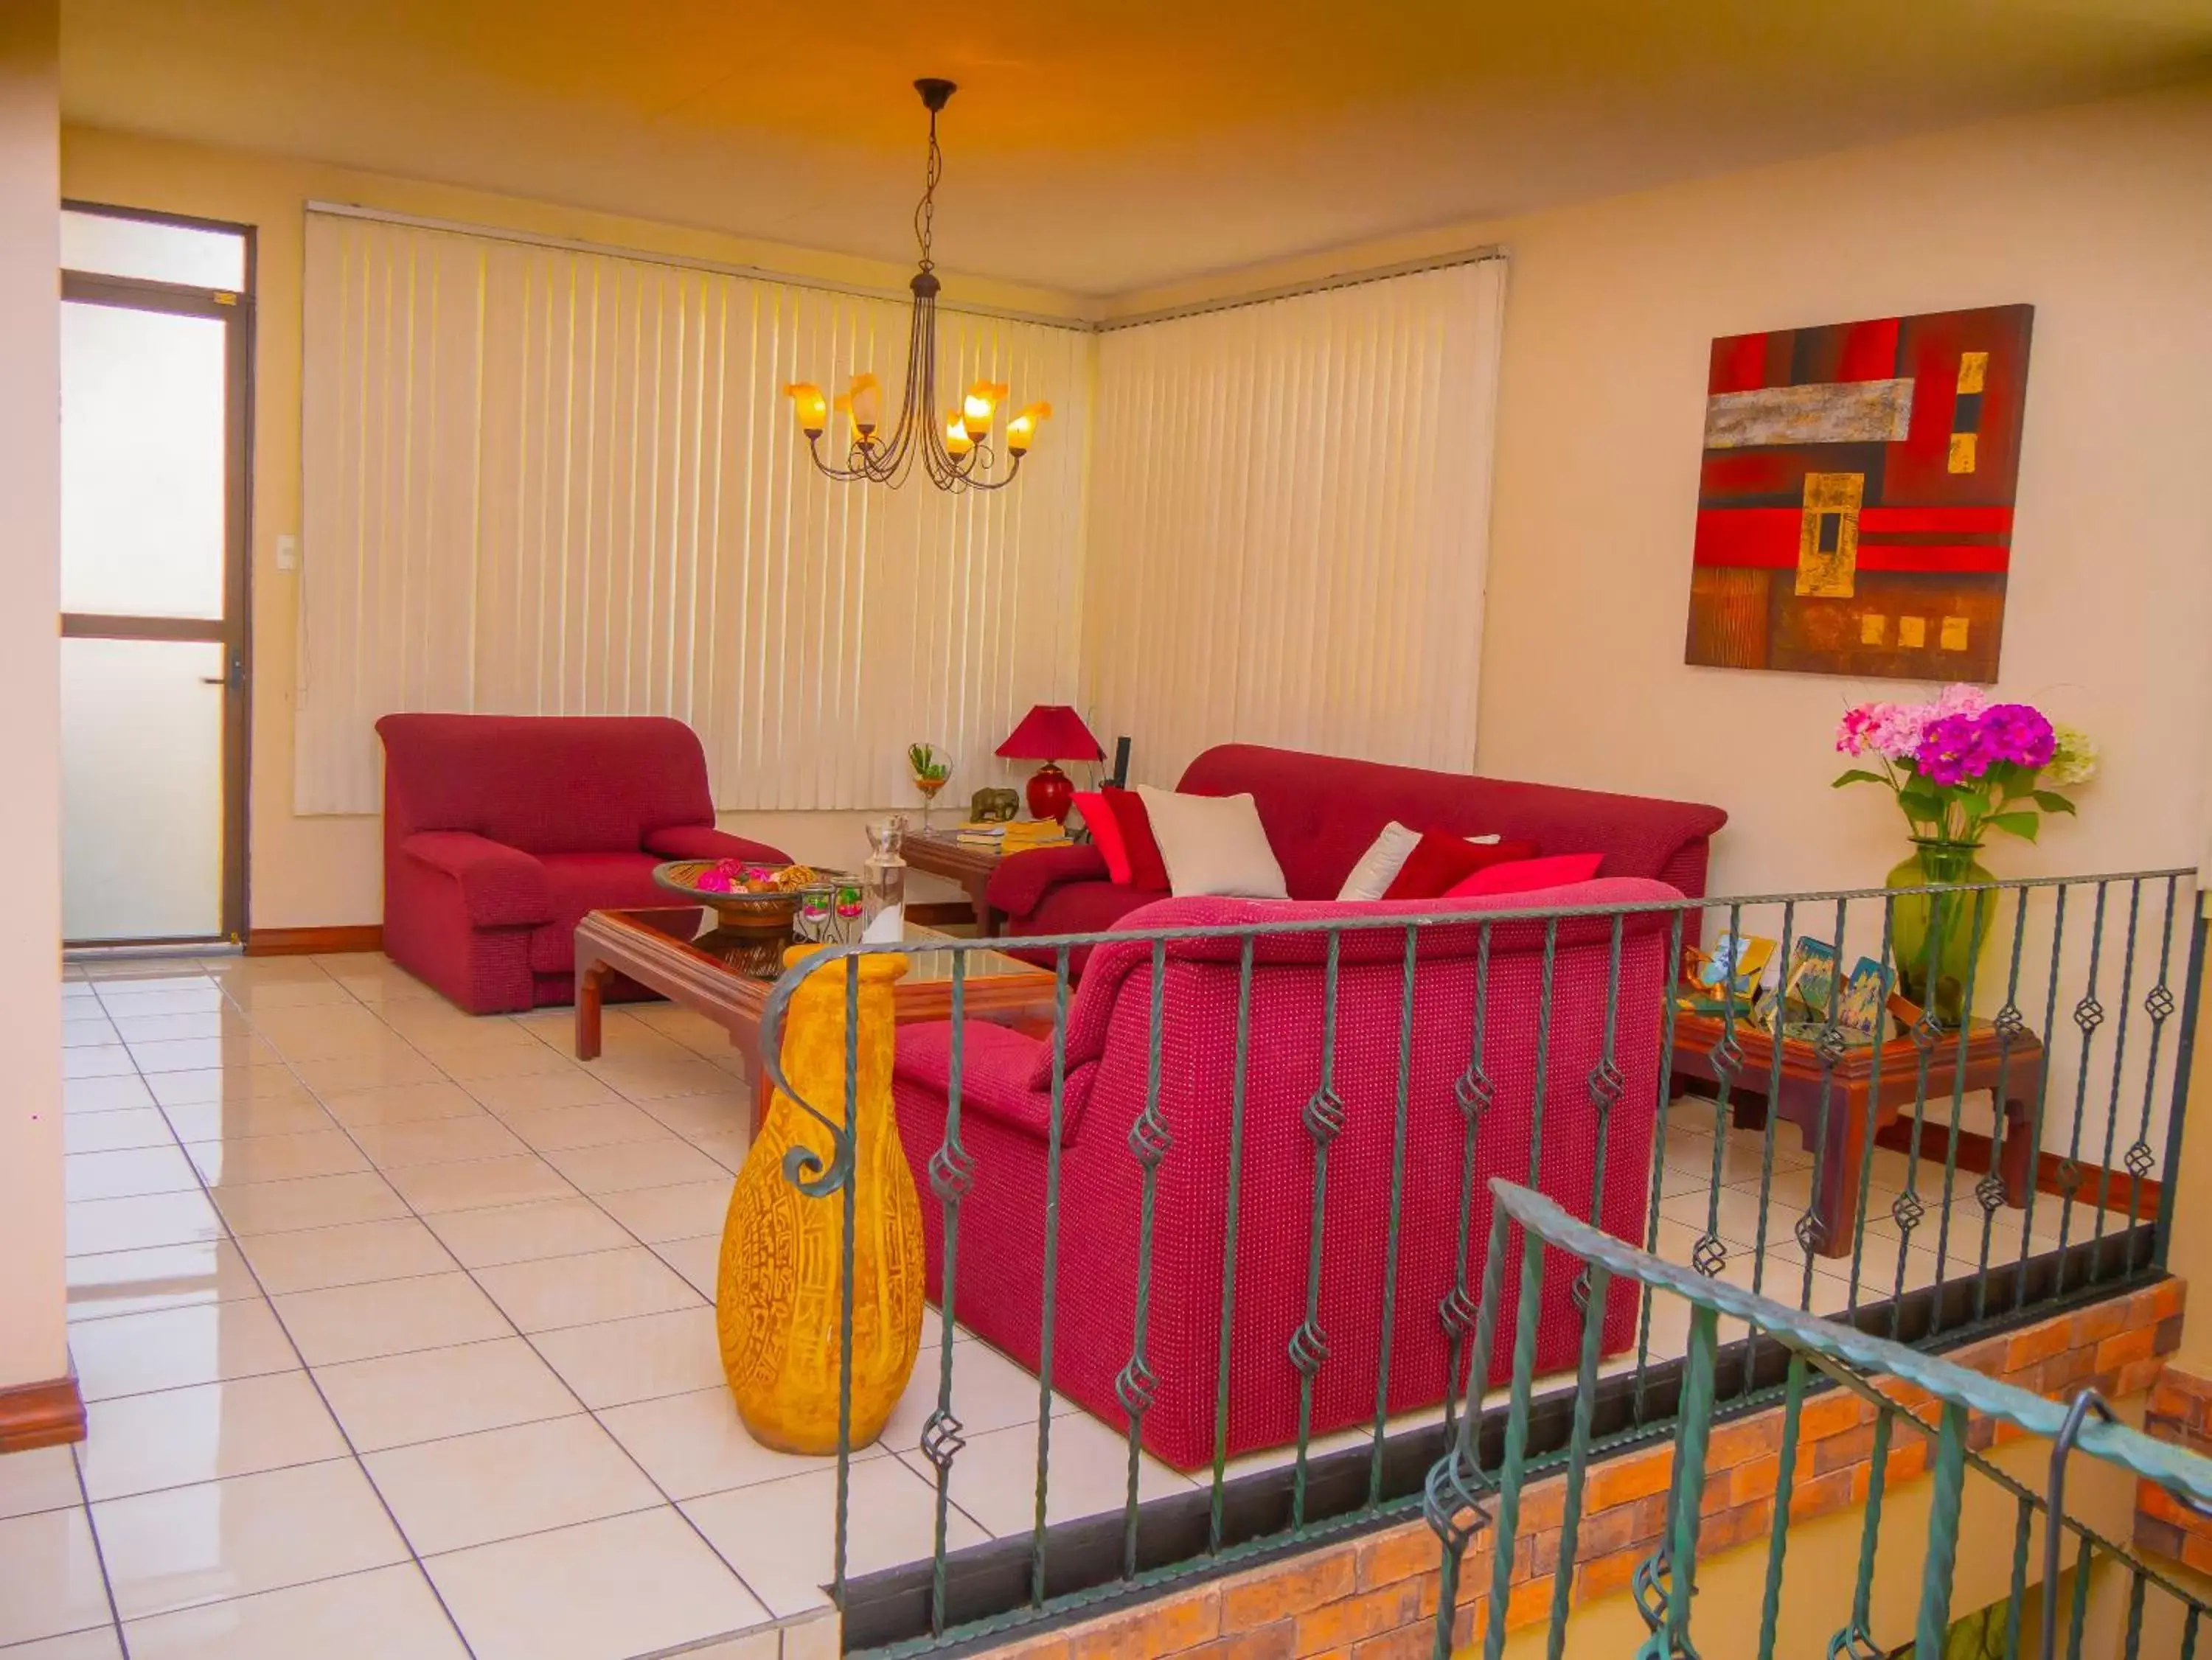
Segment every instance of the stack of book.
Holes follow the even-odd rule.
[[[960,825],[955,838],[961,845],[1003,854],[1072,845],[1064,826],[1056,821],[1047,820],[1002,821],[972,821]]]

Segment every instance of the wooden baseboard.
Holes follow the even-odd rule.
[[[2116,1171],[2082,1162],[2075,1197],[2082,1203],[2124,1210],[2134,1196],[2140,1215],[2148,1220],[2156,1215],[2161,1195],[2161,1182],[2148,1176],[2138,1182],[2125,1170]],[[1957,1169],[1978,1175],[1992,1168],[1992,1142],[1988,1136],[1969,1130],[1958,1131]],[[2036,1168],[2036,1187],[2039,1193],[2063,1197],[2067,1190],[2061,1175],[2064,1155],[2045,1150],[2039,1153]],[[1944,1162],[1948,1156],[1953,1132],[1948,1125],[1931,1123],[1919,1126],[1919,1151],[1922,1160]],[[1911,1153],[1915,1125],[1902,1118],[1877,1133],[1876,1144],[1893,1152]]]
[[[975,918],[973,905],[966,900],[910,902],[903,907],[906,919],[924,926],[937,927],[969,924]]]
[[[86,1436],[87,1416],[74,1374],[48,1382],[0,1388],[0,1455],[82,1441]]]
[[[337,954],[378,951],[381,949],[381,928],[378,924],[250,930],[244,949],[250,956]]]

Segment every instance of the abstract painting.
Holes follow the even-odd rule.
[[[1722,337],[1712,342],[1686,654],[1689,664],[1894,678],[1989,682],[1997,677],[2022,429],[2033,306],[2016,305]]]

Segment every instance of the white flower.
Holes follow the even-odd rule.
[[[2063,788],[2085,783],[2095,776],[2100,755],[2096,742],[2086,731],[2071,724],[2054,723],[2052,730],[2056,745],[2052,759],[2041,771],[2036,782],[2042,788]]]

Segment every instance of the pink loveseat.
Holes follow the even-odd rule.
[[[1122,919],[1128,929],[1310,920],[1316,932],[1261,937],[1255,946],[1226,1443],[1230,1457],[1297,1439],[1300,1378],[1288,1346],[1305,1318],[1316,1153],[1304,1114],[1324,1081],[1342,1101],[1342,1125],[1328,1152],[1318,1325],[1328,1354],[1316,1376],[1312,1428],[1316,1436],[1370,1421],[1376,1409],[1390,1221],[1406,931],[1397,927],[1341,934],[1333,1074],[1323,1079],[1325,923],[1354,917],[1434,915],[1437,902],[1317,905],[1211,899],[1164,901]],[[1416,959],[1389,1404],[1394,1415],[1432,1406],[1455,1390],[1443,1307],[1456,1282],[1467,1122],[1455,1094],[1480,1033],[1492,1100],[1480,1114],[1463,1283],[1477,1295],[1488,1250],[1491,1177],[1529,1179],[1545,923],[1513,918],[1531,908],[1674,900],[1674,888],[1630,878],[1452,905],[1470,920],[1424,927]],[[1213,1457],[1237,1024],[1240,942],[1229,937],[1169,942],[1159,1005],[1158,1159],[1146,1356],[1158,1384],[1142,1432],[1150,1451],[1186,1470]],[[1097,946],[1066,1019],[1054,1385],[1109,1425],[1127,1427],[1116,1384],[1134,1342],[1143,1170],[1131,1138],[1147,1098],[1153,944],[1133,939]],[[1605,1053],[1612,919],[1572,918],[1558,924],[1539,1188],[1573,1212],[1639,1243],[1646,1221],[1668,941],[1666,912],[1647,912],[1624,921],[1613,1061],[1620,1087],[1602,1133],[1589,1081]],[[957,1318],[1027,1366],[1039,1362],[1053,1056],[1049,1041],[973,1021],[963,1038],[962,1138],[975,1170],[961,1207]],[[945,1135],[953,1032],[944,1023],[901,1028],[893,1087],[902,1140],[923,1195],[932,1298],[941,1292],[943,1215],[928,1171]],[[1549,1371],[1574,1364],[1581,1319],[1570,1297],[1577,1264],[1554,1257],[1543,1280],[1536,1365]],[[1637,1288],[1618,1280],[1606,1301],[1602,1341],[1609,1354],[1633,1342]],[[1517,1281],[1507,1275],[1492,1378],[1509,1374]],[[1483,917],[1492,918],[1485,992],[1479,960]]]
[[[1413,768],[1233,743],[1208,749],[1191,762],[1176,787],[1182,792],[1216,796],[1251,792],[1292,900],[1329,900],[1385,824],[1394,819],[1418,830],[1531,840],[1543,855],[1602,852],[1601,876],[1653,878],[1692,898],[1705,894],[1711,837],[1728,821],[1722,809],[1698,804]],[[1006,918],[1005,932],[1016,936],[1105,930],[1133,909],[1164,897],[1164,893],[1113,883],[1097,847],[1082,845],[1020,854],[1003,862],[988,885],[988,900]]]
[[[386,750],[384,950],[396,961],[471,1013],[489,1014],[571,1002],[574,995],[574,929],[587,910],[671,906],[651,876],[660,860],[725,857],[785,862],[778,850],[718,831],[699,739],[683,722],[664,718],[542,718],[422,713],[386,715],[376,724]]]

